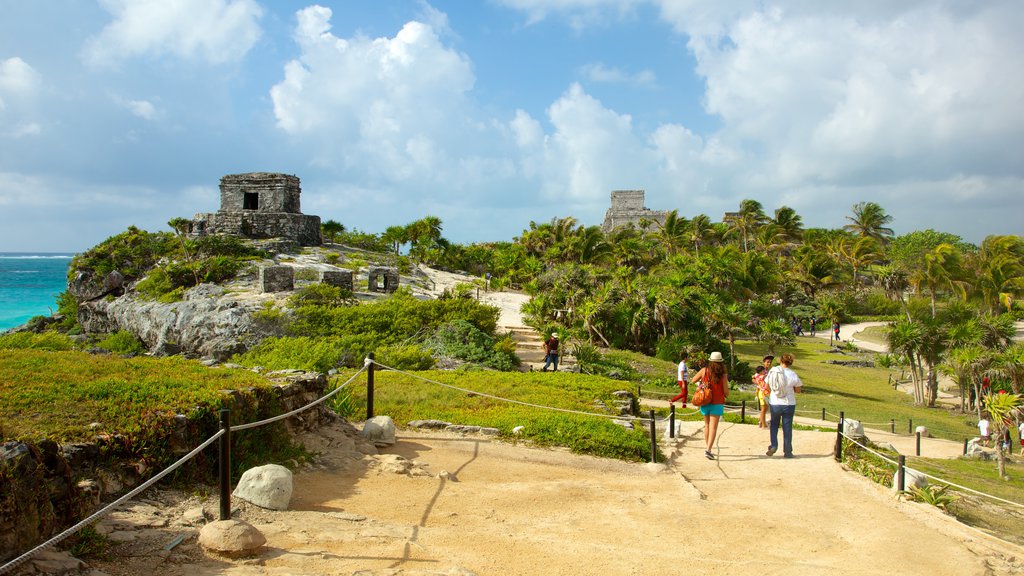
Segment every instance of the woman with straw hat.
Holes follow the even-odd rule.
[[[691,383],[696,384],[703,381],[710,387],[712,399],[710,403],[700,407],[700,411],[704,418],[704,432],[706,449],[705,457],[711,460],[715,459],[712,449],[716,440],[718,424],[724,412],[724,405],[729,392],[728,385],[728,375],[724,363],[722,353],[715,351],[708,356],[708,364],[695,374]]]

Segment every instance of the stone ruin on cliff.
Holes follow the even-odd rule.
[[[602,226],[602,230],[606,235],[617,228],[630,225],[638,227],[643,219],[658,224],[663,224],[669,212],[661,210],[650,210],[644,206],[644,190],[617,190],[611,192],[611,206],[607,211]]]
[[[302,214],[300,208],[300,182],[297,176],[275,173],[258,172],[223,176],[220,181],[221,204],[219,212],[196,214],[191,223],[190,235],[225,234],[255,239],[282,238],[294,241],[303,246],[318,246],[322,244],[320,217]]]

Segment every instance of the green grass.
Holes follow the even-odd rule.
[[[47,438],[59,441],[78,441],[90,439],[98,432],[90,428],[90,423],[99,422],[104,432],[143,431],[156,415],[180,413],[199,406],[220,407],[224,397],[221,391],[271,386],[263,377],[245,370],[210,369],[197,362],[174,357],[160,359],[141,357],[127,359],[108,355],[95,355],[74,351],[55,352],[42,350],[3,350],[0,356],[0,419],[4,440],[36,440]]]
[[[970,458],[940,459],[917,457],[907,457],[906,466],[973,490],[1014,502],[1024,503],[1024,459],[1016,456],[1007,457],[1006,468],[1007,480],[998,478],[996,462]],[[987,531],[997,536],[1024,545],[1024,517],[1021,513],[1021,508],[1007,504],[951,486],[946,493],[955,495],[957,499],[946,507],[946,511],[964,523]],[[854,470],[879,483],[891,488],[896,466],[845,441],[844,446],[844,462]],[[874,446],[874,450],[894,460],[899,456],[890,450]],[[929,485],[942,486],[946,484],[929,479]]]
[[[501,438],[512,441],[524,440],[541,446],[565,446],[575,452],[636,461],[650,460],[650,441],[639,424],[631,431],[613,423],[609,418],[538,409],[444,387],[432,381],[520,402],[602,415],[619,414],[614,405],[613,392],[629,388],[624,383],[601,377],[566,373],[518,373],[430,371],[418,372],[413,376],[387,371],[378,371],[375,376],[374,413],[390,415],[400,427],[416,419],[436,419],[462,425],[474,425],[498,428]],[[366,401],[365,385],[357,383],[352,386],[352,401],[357,406],[364,406]],[[513,434],[512,429],[518,426],[524,426],[522,434]],[[339,374],[339,382],[344,382],[352,373]],[[595,401],[603,402],[608,408],[599,407]]]
[[[859,368],[827,364],[826,360],[844,360],[871,359],[875,353],[848,354],[830,354],[828,341],[809,338],[798,338],[796,345],[774,351],[777,358],[784,352],[792,352],[796,358],[793,367],[804,383],[803,393],[798,396],[798,414],[813,417],[824,408],[833,422],[842,410],[847,418],[858,420],[870,427],[888,429],[890,419],[896,419],[896,433],[907,433],[910,419],[914,426],[925,425],[932,436],[958,441],[976,434],[975,417],[970,414],[961,414],[944,407],[931,408],[913,405],[912,396],[893,389],[889,382],[890,375],[898,377],[898,372],[883,368]],[[737,355],[753,364],[767,352],[762,343],[742,341],[736,344]]]

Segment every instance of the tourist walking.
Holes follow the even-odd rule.
[[[559,338],[557,333],[552,333],[549,339],[544,342],[545,362],[541,371],[547,371],[549,365],[553,365],[553,371],[557,371],[559,356]]]
[[[991,437],[990,423],[987,413],[983,413],[977,425],[979,429],[979,433],[981,444],[988,448]]]
[[[839,342],[840,340],[840,325],[838,321],[837,321],[833,323],[832,328],[834,336],[835,342]]]
[[[711,460],[715,459],[712,449],[716,439],[718,424],[724,412],[724,405],[729,393],[728,386],[728,375],[721,352],[715,351],[709,355],[707,365],[699,370],[692,379],[691,383],[703,383],[711,389],[711,402],[699,408],[704,418],[705,457]]]
[[[796,393],[802,392],[802,382],[797,374],[791,368],[794,361],[793,355],[785,352],[780,358],[780,366],[772,367],[766,379],[771,391],[769,398],[771,416],[770,429],[770,445],[766,453],[767,457],[775,454],[779,448],[778,433],[781,426],[783,434],[782,447],[785,458],[793,458],[792,429],[796,406]]]
[[[686,408],[686,399],[688,395],[688,376],[687,361],[689,356],[687,351],[683,350],[680,355],[680,361],[677,368],[677,383],[680,388],[681,393],[670,399],[670,405],[677,401],[682,400],[682,407]]]
[[[759,428],[767,428],[767,416],[769,405],[768,403],[770,392],[768,385],[765,379],[771,367],[775,356],[767,355],[762,359],[762,365],[757,367],[755,375],[753,377],[753,381],[757,388],[757,397],[759,405]]]

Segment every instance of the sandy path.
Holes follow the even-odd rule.
[[[185,561],[174,563],[136,557],[96,566],[108,574],[257,575],[339,574],[449,574],[508,575],[567,574],[737,574],[750,573],[800,575],[855,573],[859,574],[982,575],[1010,575],[1024,570],[1024,549],[990,539],[931,508],[894,499],[887,490],[842,467],[831,458],[833,434],[795,430],[796,459],[765,458],[766,433],[751,425],[723,424],[714,462],[703,458],[702,422],[685,422],[681,437],[663,445],[670,462],[660,465],[629,463],[570,454],[563,450],[528,449],[480,437],[403,432],[398,443],[384,452],[415,460],[431,476],[411,476],[369,466],[342,451],[322,454],[323,469],[296,475],[291,510],[277,513],[244,506],[240,514],[264,533],[269,541],[258,558],[247,560],[209,559],[183,549]],[[326,447],[336,432],[329,428],[318,436]]]

